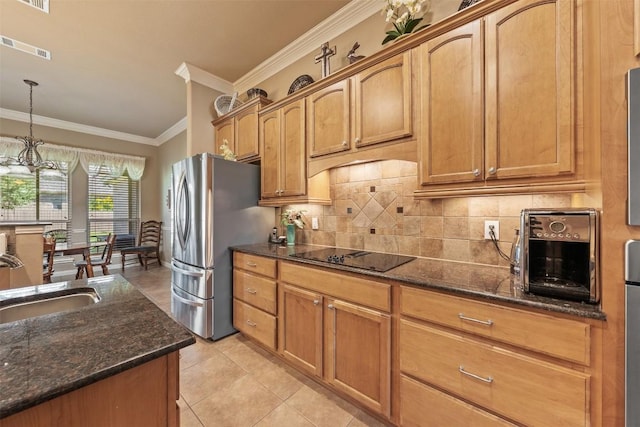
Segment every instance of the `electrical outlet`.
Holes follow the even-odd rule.
[[[492,240],[491,239],[490,233],[491,227],[493,227],[496,241],[497,240],[499,240],[499,221],[497,220],[485,220],[484,225],[484,239],[488,240]]]
[[[312,229],[314,230],[318,230],[319,226],[318,219],[317,217],[312,217]]]

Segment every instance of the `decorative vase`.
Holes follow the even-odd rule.
[[[287,245],[290,246],[295,245],[295,230],[296,226],[293,224],[287,224],[286,235]]]

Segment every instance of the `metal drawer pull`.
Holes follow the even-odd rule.
[[[314,305],[318,305],[319,304],[319,300],[318,299],[314,299],[313,302]]]
[[[257,264],[249,261],[247,261],[246,264],[247,265],[250,267],[257,267]]]
[[[250,320],[247,320],[246,322],[249,326],[254,327],[255,327],[258,325]]]
[[[459,312],[458,317],[462,320],[473,322],[481,324],[488,326],[492,326],[494,322],[490,319],[485,321],[465,316],[464,313],[460,313]]]
[[[246,288],[246,291],[251,294],[255,294],[257,293],[256,289],[250,288]]]
[[[328,304],[327,308],[329,309],[333,309],[335,308],[333,304]]]
[[[459,365],[459,372],[466,375],[478,380],[488,383],[492,383],[493,382],[493,378],[491,376],[487,377],[486,378],[469,372],[465,370],[463,365]]]

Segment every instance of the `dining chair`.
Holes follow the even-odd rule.
[[[101,266],[102,270],[104,276],[109,274],[108,266],[111,262],[112,252],[113,254],[113,249],[116,238],[115,234],[110,233],[106,240],[107,243],[104,248],[101,256],[99,259],[95,259],[91,258],[90,260],[92,268],[93,267]],[[87,259],[74,262],[74,266],[77,268],[76,279],[82,279],[87,268]]]
[[[159,265],[161,265],[160,254],[161,228],[163,222],[160,221],[150,220],[141,223],[138,241],[138,245],[121,249],[122,272],[125,268],[125,256],[127,255],[134,254],[138,256],[139,263],[147,270],[148,268],[147,263],[149,258],[156,258]]]
[[[51,278],[54,271],[53,267],[56,243],[55,237],[51,236],[43,236],[43,283],[51,283]]]

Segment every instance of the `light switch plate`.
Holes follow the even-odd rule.
[[[312,229],[314,230],[318,230],[319,226],[318,219],[317,217],[312,217]]]
[[[491,240],[490,232],[490,228],[492,225],[494,229],[495,239],[498,240],[500,236],[499,231],[499,221],[495,220],[485,220],[484,227],[484,239],[489,240]]]

